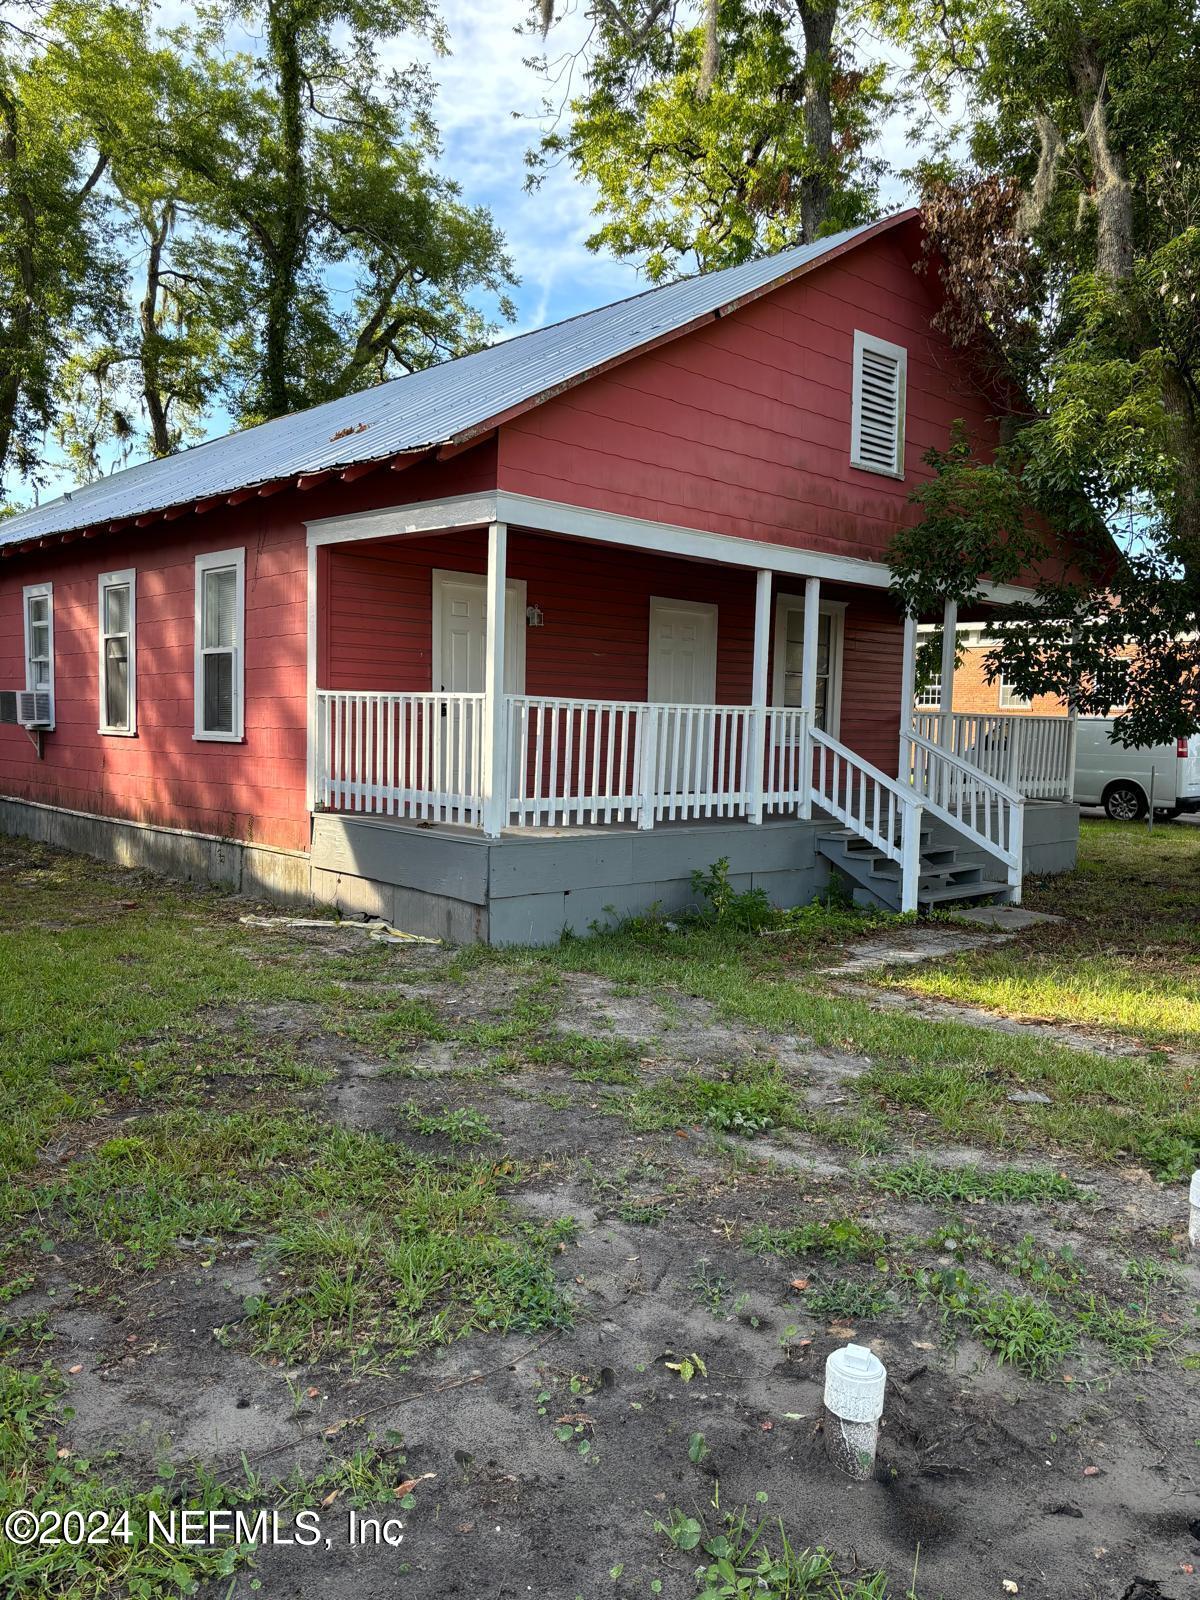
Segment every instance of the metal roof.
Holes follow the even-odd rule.
[[[172,457],[142,463],[76,489],[0,524],[0,546],[149,514],[276,481],[439,446],[464,437],[696,322],[750,299],[874,234],[913,217],[909,211],[767,257],[672,283],[374,387],[192,447]]]

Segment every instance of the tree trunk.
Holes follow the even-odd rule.
[[[837,0],[796,0],[805,40],[804,98],[803,105],[809,167],[800,182],[802,227],[806,243],[813,241],[828,215],[833,192],[833,123],[831,106],[832,42],[837,19]]]
[[[291,358],[295,335],[296,301],[306,242],[307,180],[304,158],[304,132],[302,102],[303,80],[296,19],[291,0],[272,0],[268,16],[268,35],[280,107],[283,156],[281,167],[282,192],[275,251],[267,257],[268,288],[263,379],[263,403],[267,417],[285,414],[292,408]]]
[[[143,220],[150,242],[146,273],[146,289],[139,308],[143,392],[151,427],[152,448],[155,456],[162,457],[173,453],[173,446],[167,420],[167,406],[162,393],[159,354],[158,303],[162,252],[169,232],[171,216],[169,205],[157,219],[151,211]]]
[[[1133,196],[1122,153],[1110,144],[1108,122],[1107,71],[1090,40],[1080,40],[1070,54],[1068,64],[1092,169],[1093,197],[1097,212],[1097,265],[1100,273],[1115,280],[1124,281],[1132,277],[1134,264]]]
[[[21,144],[17,105],[7,94],[0,92],[0,164],[6,174],[12,202],[20,223],[20,233],[12,245],[20,276],[20,287],[8,325],[0,338],[0,473],[0,494],[12,446],[22,389],[23,366],[31,347],[36,286],[35,253],[37,230],[36,209],[22,181],[19,166]]]

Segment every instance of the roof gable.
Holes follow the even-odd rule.
[[[327,473],[464,441],[635,354],[762,295],[917,216],[911,210],[768,257],[672,283],[355,394],[204,443],[169,458],[143,463],[76,489],[0,525],[0,548],[88,527],[101,528],[305,475]]]

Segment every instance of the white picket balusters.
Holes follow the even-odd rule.
[[[439,693],[394,693],[318,690],[317,697],[316,801],[320,808],[478,826],[481,817],[483,696]]]
[[[1032,800],[1070,800],[1072,787],[1071,718],[1065,717],[995,714],[953,713],[948,751]],[[933,744],[942,746],[942,712],[918,708],[913,715],[913,731]]]

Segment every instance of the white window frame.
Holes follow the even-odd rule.
[[[24,586],[22,603],[24,638],[25,688],[30,691],[37,687],[33,681],[33,663],[31,653],[31,636],[30,603],[31,599],[44,597],[48,600],[47,613],[49,682],[48,687],[51,707],[50,728],[54,728],[55,716],[55,651],[53,585],[50,581]]]
[[[194,740],[208,742],[240,742],[244,739],[245,621],[245,547],[201,554],[195,557],[194,671]],[[236,572],[235,588],[233,662],[233,731],[207,730],[203,726],[204,694],[203,659],[207,652],[203,644],[203,619],[204,577],[207,572],[232,567]],[[222,654],[226,647],[210,652]]]
[[[998,703],[999,709],[1009,711],[1032,711],[1033,702],[1032,698],[1021,697],[1005,679],[1002,674],[997,678],[998,690]]]
[[[904,476],[906,425],[907,348],[856,329],[854,333],[850,465],[856,469],[901,480]],[[897,360],[897,431],[894,469],[890,469],[861,459],[861,412],[863,355],[867,350]]]
[[[924,710],[939,710],[941,705],[941,682],[935,679],[914,694],[914,705],[918,708]]]
[[[104,736],[131,737],[136,735],[137,711],[136,678],[136,569],[128,568],[99,575],[97,583],[98,678],[99,698],[98,732]],[[106,594],[109,589],[127,586],[129,591],[128,630],[127,726],[110,726],[107,721],[106,664]]]
[[[846,601],[821,599],[818,607],[819,613],[830,617],[830,656],[828,676],[827,717],[827,733],[834,738],[840,737],[840,725]],[[787,614],[794,610],[803,616],[805,604],[803,595],[780,593],[776,596],[774,627],[772,682],[772,705],[784,706],[787,629]]]

